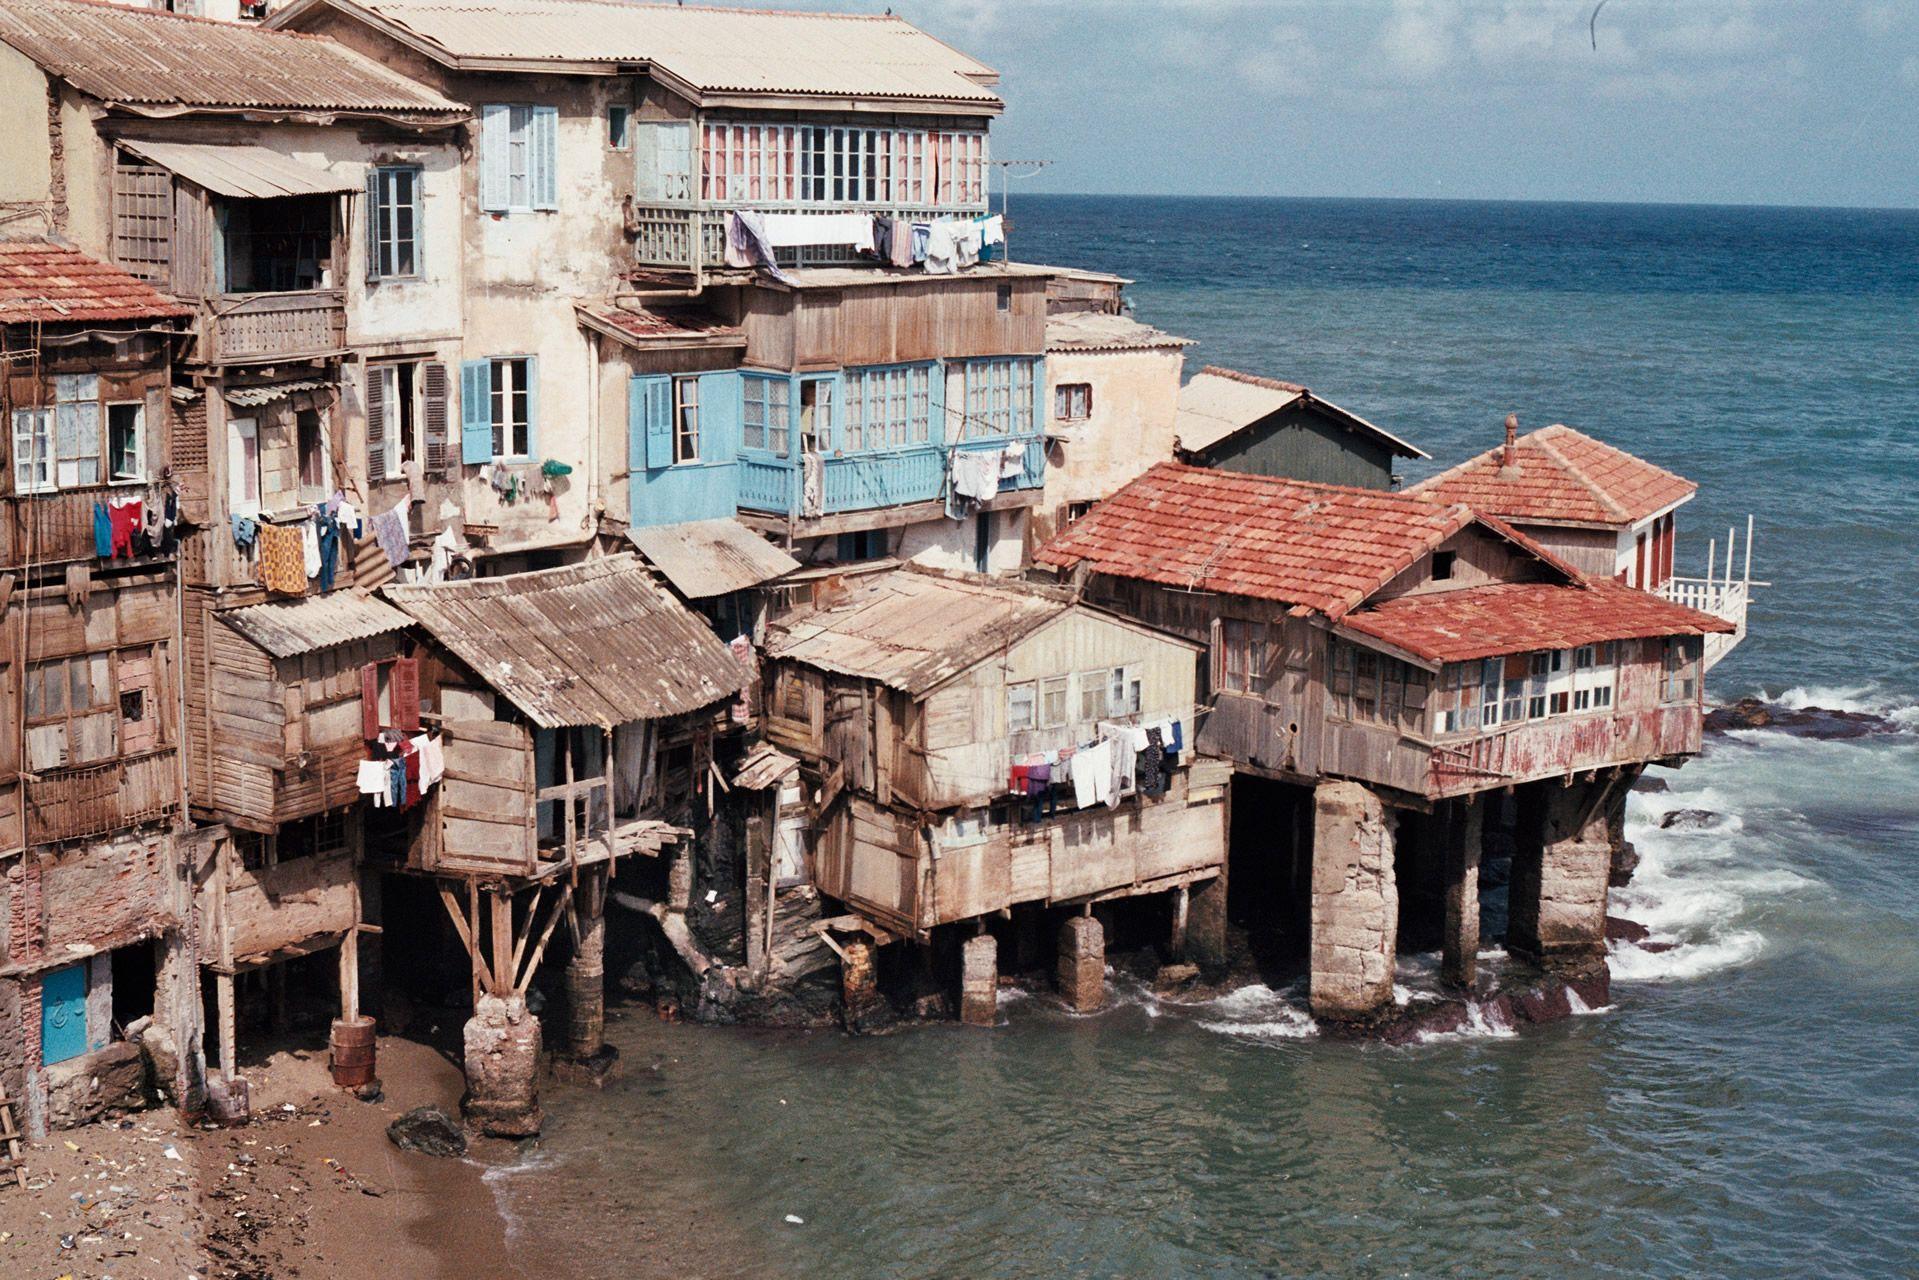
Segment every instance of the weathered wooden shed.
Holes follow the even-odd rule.
[[[1396,458],[1426,458],[1424,451],[1297,384],[1209,365],[1182,387],[1174,426],[1177,454],[1183,459],[1239,473],[1384,490],[1392,488]]]

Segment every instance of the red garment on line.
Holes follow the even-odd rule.
[[[112,553],[115,558],[124,555],[131,556],[133,552],[132,535],[143,523],[143,500],[134,499],[122,505],[109,505],[108,511],[111,534]]]

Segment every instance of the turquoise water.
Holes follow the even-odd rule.
[[[568,1275],[991,1277],[1528,1276],[1878,1276],[1919,1274],[1919,680],[1914,676],[1915,454],[1919,452],[1919,214],[1359,202],[1170,201],[1022,197],[1015,200],[1019,256],[1123,273],[1141,319],[1200,340],[1188,364],[1221,363],[1299,381],[1426,448],[1440,466],[1495,442],[1508,409],[1530,426],[1566,420],[1697,478],[1703,493],[1681,516],[1681,572],[1703,567],[1705,537],[1756,515],[1755,636],[1712,676],[1714,697],[1752,691],[1891,714],[1904,732],[1827,744],[1756,732],[1723,739],[1670,779],[1674,796],[1634,796],[1630,831],[1646,861],[1618,905],[1673,949],[1616,951],[1613,1007],[1518,1036],[1493,1028],[1400,1050],[1320,1041],[1298,1012],[1298,993],[1250,987],[1207,1005],[1177,1008],[1130,989],[1103,1015],[1073,1018],[1040,994],[1010,1002],[998,1031],[937,1027],[875,1040],[663,1026],[638,1011],[612,1025],[629,1073],[605,1094],[550,1091],[547,1137],[494,1179],[522,1269],[546,1274],[564,1240]],[[1684,804],[1730,815],[1716,832],[1660,832],[1657,817]]]

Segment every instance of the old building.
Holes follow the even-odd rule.
[[[858,917],[861,937],[848,939],[849,1016],[857,1015],[871,942],[926,941],[957,926],[975,935],[965,946],[967,1020],[991,1020],[997,959],[988,924],[999,916],[1009,937],[1050,923],[1059,928],[1068,1000],[1083,1008],[1099,1005],[1103,962],[1102,926],[1084,912],[1092,904],[1155,895],[1178,899],[1170,917],[1185,946],[1189,893],[1218,901],[1225,840],[1224,774],[1192,755],[1198,646],[1033,585],[909,568],[860,579],[838,595],[776,623],[767,647],[766,733],[769,741],[797,755],[823,784],[808,861],[812,882]],[[1194,944],[1209,957],[1220,950],[1224,916],[1202,906]]]
[[[1648,762],[1680,760],[1700,748],[1702,641],[1732,624],[1608,579],[1592,579],[1507,525],[1462,505],[1166,463],[1150,472],[1037,553],[1037,564],[1069,576],[1087,600],[1208,645],[1210,710],[1195,745],[1235,764],[1234,911],[1290,933],[1292,946],[1308,948],[1314,1011],[1331,1017],[1367,1017],[1389,1006],[1400,922],[1443,935],[1447,975],[1470,989],[1478,938],[1477,870],[1483,829],[1500,820],[1516,831],[1507,948],[1541,962],[1581,964],[1601,956],[1612,838],[1630,783]]]
[[[1318,397],[1301,385],[1209,365],[1181,388],[1175,425],[1176,451],[1182,460],[1244,474],[1386,490],[1395,486],[1394,465],[1398,458],[1426,458],[1428,454],[1352,413]]]
[[[1706,664],[1712,666],[1743,638],[1751,586],[1751,531],[1749,519],[1743,567],[1735,567],[1736,530],[1727,531],[1723,564],[1718,559],[1719,543],[1711,543],[1703,578],[1676,576],[1677,510],[1695,497],[1696,483],[1565,425],[1555,424],[1520,436],[1516,415],[1508,415],[1505,443],[1413,486],[1407,493],[1439,502],[1464,504],[1507,521],[1590,576],[1608,577],[1716,615],[1734,624],[1734,631],[1707,639]]]
[[[182,686],[176,546],[178,497],[169,475],[168,376],[190,309],[121,271],[66,246],[32,240],[0,242],[0,390],[9,427],[5,496],[0,508],[0,703],[6,709],[0,784],[0,1086],[24,1107],[29,1132],[96,1119],[104,1109],[144,1106],[142,1041],[155,1045],[160,1087],[190,1104],[197,1094],[199,1005],[192,956],[192,923],[175,835],[186,805],[178,708]]]

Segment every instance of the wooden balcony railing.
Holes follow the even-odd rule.
[[[94,528],[94,507],[122,497],[139,496],[152,503],[159,491],[145,486],[130,484],[116,485],[98,484],[40,494],[23,494],[6,501],[0,517],[0,565],[10,567],[95,559],[97,552]]]
[[[346,334],[344,290],[328,289],[289,292],[215,295],[203,304],[200,325],[199,359],[208,364],[226,364],[327,356],[344,352]]]
[[[1735,648],[1745,635],[1752,583],[1739,579],[1689,578],[1670,578],[1658,588],[1658,594],[1675,603],[1707,613],[1735,624],[1737,630],[1729,634],[1713,634],[1705,637],[1704,666],[1708,671]]]
[[[176,811],[181,790],[175,750],[167,748],[136,757],[45,773],[26,782],[27,842],[31,845],[102,835],[143,822],[161,819]]]
[[[634,240],[635,265],[711,269],[724,267],[729,208],[650,205],[631,208],[627,226]],[[922,220],[969,217],[985,213],[986,207],[940,209],[859,204],[784,206],[777,211],[803,213],[855,212]],[[804,246],[791,250],[778,250],[779,261],[787,265],[825,265],[858,260],[850,246]],[[770,212],[774,206],[754,206]]]

